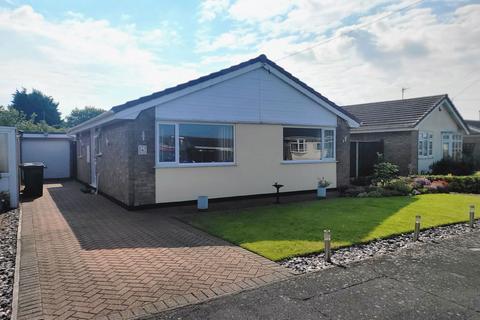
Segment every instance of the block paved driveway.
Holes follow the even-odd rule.
[[[18,319],[129,319],[157,313],[165,310],[256,287],[289,277],[291,273],[273,262],[197,230],[164,213],[163,209],[129,212],[101,196],[80,193],[81,185],[75,182],[45,185],[43,197],[22,204],[20,270],[19,274]]]

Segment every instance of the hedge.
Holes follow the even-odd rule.
[[[480,176],[461,176],[439,175],[427,175],[423,176],[431,181],[440,180],[445,180],[448,184],[448,190],[451,192],[467,193],[471,193],[480,194]]]

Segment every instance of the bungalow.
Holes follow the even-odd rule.
[[[352,165],[351,176],[356,177],[370,174],[373,166],[372,150],[383,153],[385,160],[398,165],[402,175],[417,173],[428,172],[433,163],[445,157],[462,158],[462,152],[463,136],[470,134],[467,125],[448,96],[447,94],[442,95],[405,99],[344,106],[342,107],[361,121],[361,127],[351,129],[351,147]],[[370,162],[365,164],[365,159]]]
[[[332,188],[349,183],[350,149],[349,130],[359,126],[357,119],[263,55],[256,58],[183,84],[114,107],[109,111],[69,130],[77,139],[77,178],[128,207],[196,200],[199,195],[213,198],[223,198],[273,193],[273,182],[284,184],[282,191],[293,192],[316,189],[317,178],[324,177],[332,183]]]
[[[470,131],[470,135],[464,138],[464,156],[468,159],[473,161],[477,169],[480,169],[480,120],[465,120],[468,126]]]

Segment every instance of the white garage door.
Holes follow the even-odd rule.
[[[43,162],[46,166],[44,173],[44,179],[50,179],[66,178],[70,177],[70,140],[54,139],[23,139],[22,141],[22,162]]]

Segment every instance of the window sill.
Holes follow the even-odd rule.
[[[236,163],[188,163],[180,164],[176,163],[172,163],[170,164],[158,164],[154,167],[158,169],[167,168],[190,168],[209,167],[229,167],[236,166]]]
[[[5,178],[7,178],[11,175],[8,173],[0,173],[0,177]]]
[[[332,160],[285,160],[280,163],[283,164],[312,164],[319,163],[317,164],[326,163],[334,163],[338,162],[334,159],[330,159]]]
[[[432,156],[424,157],[422,156],[417,157],[420,159],[418,160],[427,160],[434,159],[434,157]]]

